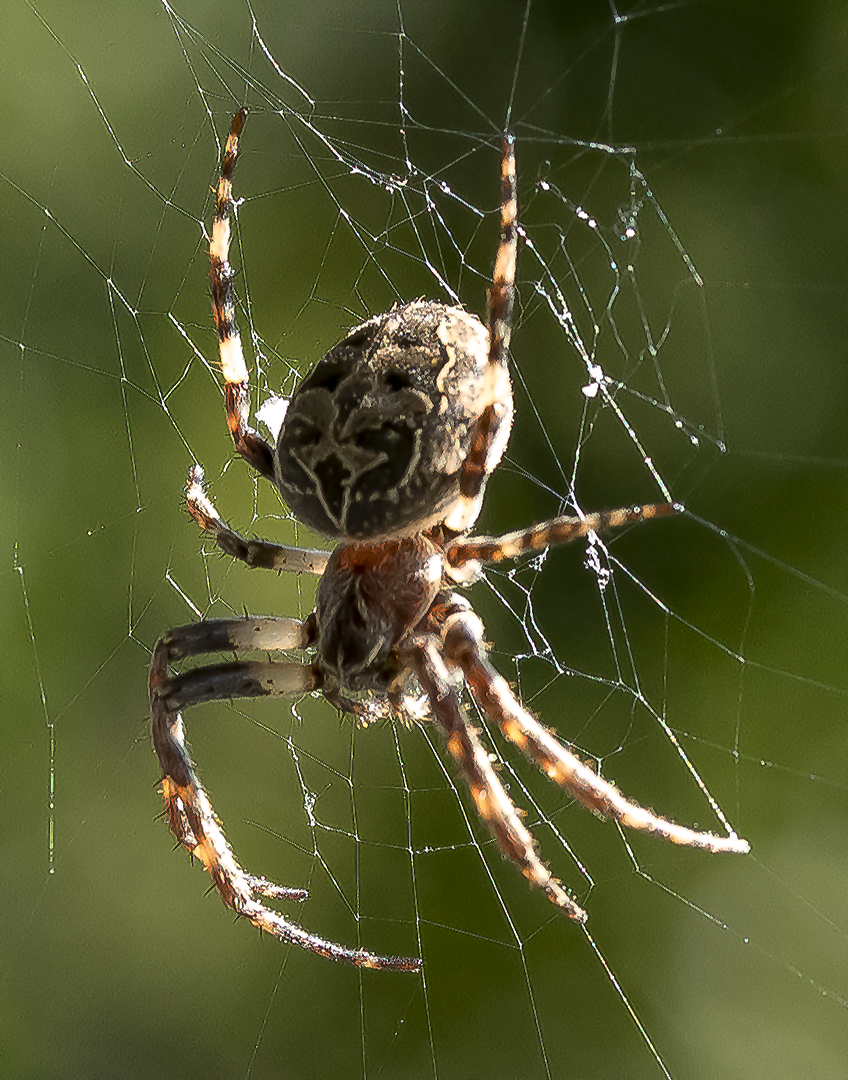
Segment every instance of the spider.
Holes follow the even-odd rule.
[[[207,868],[226,906],[272,935],[321,955],[368,968],[418,972],[420,959],[383,955],[326,941],[265,905],[262,898],[303,901],[307,891],[280,886],[244,871],[235,858],[187,751],[181,710],[203,701],[322,692],[333,705],[367,722],[376,706],[411,720],[415,695],[422,696],[466,780],[476,808],[506,857],[566,915],[581,924],[588,916],[545,865],[461,701],[464,685],[484,714],[550,778],[596,814],[680,844],[716,852],[748,852],[748,844],[731,831],[723,836],[686,829],[631,802],[579,758],[528,711],[488,659],[482,622],[455,588],[475,581],[483,565],[677,511],[675,503],[645,505],[576,517],[564,516],[498,537],[468,536],[481,508],[486,482],[503,455],[514,415],[508,367],[518,237],[514,142],[509,132],[503,136],[501,160],[501,228],[485,324],[460,308],[422,300],[394,307],[357,327],[321,359],[293,393],[274,448],[250,427],[248,374],[235,317],[233,276],[229,259],[232,179],[247,109],[235,114],[223,154],[209,251],[211,293],[224,381],[227,424],[239,456],[277,487],[298,520],[337,544],[331,553],[245,539],[226,525],[207,495],[200,466],[191,468],[186,493],[189,513],[225,553],[252,566],[319,576],[315,609],[305,620],[268,616],[204,621],[169,630],[155,646],[149,677],[153,743],[161,765],[165,811],[172,834]],[[173,664],[192,656],[221,651],[265,653],[265,659],[222,663],[172,673]],[[270,654],[304,650],[312,655],[306,660],[273,661]]]

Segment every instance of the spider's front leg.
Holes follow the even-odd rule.
[[[516,745],[551,779],[569,792],[583,805],[604,817],[612,817],[625,827],[659,836],[673,843],[718,852],[748,853],[749,843],[728,828],[727,836],[695,831],[658,816],[624,797],[615,786],[602,778],[575,755],[549,730],[521,705],[505,680],[488,661],[483,640],[483,623],[463,598],[454,596],[454,609],[445,621],[442,632],[446,657],[460,668],[475,699],[486,714],[498,724],[504,736]]]
[[[479,815],[487,825],[502,851],[532,884],[543,890],[551,901],[563,910],[572,920],[583,923],[588,915],[571,897],[540,859],[534,838],[521,820],[520,812],[511,801],[475,728],[461,705],[457,691],[452,687],[448,670],[440,654],[436,636],[426,634],[414,639],[406,657],[430,701],[434,717],[445,733],[448,748],[464,774]]]
[[[300,901],[307,899],[307,890],[276,885],[263,878],[248,874],[238,862],[201,783],[187,749],[181,709],[208,700],[301,693],[320,688],[320,678],[311,665],[297,662],[241,661],[198,668],[173,677],[170,667],[179,660],[206,652],[258,650],[277,651],[307,648],[315,639],[315,621],[258,617],[235,620],[219,620],[192,624],[171,631],[158,642],[153,655],[149,680],[153,741],[162,769],[162,789],[169,825],[175,837],[207,868],[225,905],[271,935],[326,957],[364,967],[404,971],[420,971],[420,961],[414,958],[382,956],[360,949],[351,949],[308,932],[279,913],[264,906],[257,896]]]
[[[306,647],[312,634],[303,623],[287,619],[259,618],[250,620],[217,620],[192,624],[167,632],[155,646],[149,679],[153,742],[163,772],[162,789],[169,826],[175,836],[209,870],[228,907],[237,907],[259,880],[244,874],[236,862],[193,765],[185,743],[185,731],[180,709],[204,701],[234,697],[302,692],[313,689],[315,680],[309,666],[298,663],[278,664],[218,664],[191,670],[177,677],[171,674],[172,665],[188,657],[214,651],[239,651],[254,648],[287,650]],[[305,899],[304,890],[289,890],[291,899]]]

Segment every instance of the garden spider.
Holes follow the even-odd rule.
[[[320,575],[315,610],[305,621],[272,616],[206,621],[171,630],[158,641],[149,679],[153,741],[163,771],[162,788],[170,831],[207,868],[225,904],[261,929],[316,953],[367,968],[419,971],[420,959],[378,955],[326,941],[264,905],[260,898],[304,900],[306,890],[282,887],[244,872],[234,856],[187,752],[180,710],[204,701],[322,691],[332,704],[366,721],[379,705],[410,719],[412,694],[421,692],[470,788],[476,808],[507,857],[569,917],[582,924],[588,916],[547,868],[460,701],[464,683],[481,710],[551,779],[593,812],[684,846],[745,853],[749,845],[732,832],[723,837],[682,827],[631,802],[571,752],[524,708],[487,658],[483,626],[465,598],[451,590],[479,578],[482,565],[676,511],[670,503],[620,509],[579,518],[562,517],[500,537],[468,537],[479,513],[487,479],[502,458],[512,423],[512,389],[507,369],[518,236],[513,137],[503,136],[501,168],[501,234],[489,298],[487,328],[473,314],[429,300],[397,306],[356,328],[320,361],[294,392],[274,449],[250,427],[248,375],[235,318],[229,220],[233,172],[247,109],[233,118],[222,161],[209,255],[212,299],[225,386],[227,422],[238,454],[278,488],[297,519],[337,543],[331,554],[245,539],[226,526],[207,496],[200,467],[191,469],[186,493],[189,513],[225,552],[250,566]],[[222,663],[170,674],[174,663],[205,652],[269,653],[265,660]],[[270,653],[310,649],[312,660],[279,662]]]

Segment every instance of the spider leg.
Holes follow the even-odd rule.
[[[168,712],[174,711],[206,702],[265,696],[287,696],[312,692],[320,687],[320,679],[307,663],[268,661],[240,661],[196,668],[167,679],[158,687],[159,698]]]
[[[250,650],[285,651],[306,649],[314,643],[316,634],[313,616],[303,621],[297,619],[272,616],[247,616],[243,618],[208,620],[190,624],[170,630],[158,641],[157,650],[164,647],[168,665],[191,656],[212,652],[238,652]]]
[[[520,812],[512,803],[491,762],[489,754],[463,709],[456,690],[451,686],[449,672],[439,653],[438,639],[431,635],[423,635],[411,645],[407,657],[431,703],[434,716],[446,735],[448,749],[463,771],[479,815],[486,823],[504,854],[515,863],[529,881],[544,891],[552,902],[564,910],[571,919],[581,923],[586,922],[587,914],[570,896],[541,860],[533,837],[521,820]]]
[[[511,334],[517,255],[517,194],[515,164],[514,135],[505,131],[502,142],[501,181],[501,237],[495,261],[492,287],[489,292],[488,319],[489,345],[488,363],[483,392],[483,408],[475,428],[468,454],[461,467],[459,475],[459,500],[445,522],[448,529],[458,533],[466,532],[478,517],[487,479],[499,462],[506,447],[513,420],[512,390],[508,372],[508,351]]]
[[[731,830],[724,836],[695,831],[658,816],[624,797],[614,785],[602,778],[584,763],[520,704],[504,679],[487,660],[483,640],[483,624],[461,597],[454,597],[455,612],[446,619],[443,632],[444,648],[447,659],[460,667],[474,697],[484,712],[497,723],[505,737],[519,747],[547,776],[569,792],[583,805],[604,817],[611,817],[626,827],[659,836],[673,843],[718,852],[748,853],[750,845]]]
[[[237,452],[260,473],[268,479],[274,481],[274,448],[249,426],[250,402],[248,374],[236,320],[233,283],[235,273],[229,261],[231,236],[230,225],[230,206],[232,199],[232,178],[238,154],[239,139],[247,116],[247,108],[242,108],[234,116],[222,159],[216,202],[216,210],[209,247],[210,268],[209,275],[213,313],[218,333],[220,362],[224,378],[227,421]]]
[[[225,905],[258,927],[284,941],[329,958],[345,961],[360,967],[419,972],[422,963],[416,958],[381,956],[362,949],[352,949],[316,936],[261,903],[257,896],[304,901],[307,890],[276,885],[266,879],[249,874],[239,864],[197,774],[185,743],[185,729],[179,707],[221,696],[252,696],[256,693],[292,693],[316,689],[319,679],[308,664],[284,663],[233,664],[201,668],[173,678],[171,664],[185,657],[228,648],[238,652],[250,649],[280,650],[305,648],[315,639],[314,618],[304,621],[258,617],[253,619],[209,621],[172,630],[157,643],[151,665],[149,681],[153,742],[162,767],[162,790],[170,829],[180,843],[208,869]]]
[[[511,132],[505,132],[502,139],[501,187],[501,240],[496,256],[492,288],[489,294],[489,309],[488,318],[490,337],[489,363],[491,368],[505,368],[511,335],[517,253],[517,194],[514,143],[514,137]]]
[[[580,517],[563,516],[540,523],[524,530],[519,530],[496,537],[478,536],[453,540],[446,547],[444,553],[447,564],[457,569],[470,563],[493,562],[516,558],[524,552],[542,550],[548,546],[568,544],[592,532],[596,533],[680,512],[682,508],[679,504],[659,503],[611,510]]]
[[[186,489],[186,500],[188,511],[197,524],[210,536],[225,553],[243,562],[250,567],[258,567],[290,572],[302,572],[320,576],[326,567],[330,553],[319,549],[305,549],[281,545],[266,540],[248,540],[230,528],[219,515],[206,490],[203,471],[199,465],[194,465],[189,471]]]

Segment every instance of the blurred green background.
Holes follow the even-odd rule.
[[[0,1070],[7,1077],[518,1077],[843,1078],[848,1070],[846,632],[848,121],[845,5],[764,2],[610,3],[286,3],[11,3],[6,4],[0,66],[4,111],[0,346],[5,400],[0,487],[2,677]],[[215,374],[203,235],[222,134],[242,101],[252,106],[237,177],[241,322],[260,397],[283,390],[350,325],[404,297],[452,295],[481,312],[497,233],[497,133],[508,117],[516,130],[524,245],[514,355],[519,413],[508,460],[492,483],[480,527],[489,532],[554,515],[573,490],[586,510],[661,496],[616,414],[581,393],[587,372],[547,302],[562,287],[583,339],[623,389],[616,401],[687,516],[633,530],[610,546],[617,568],[603,598],[576,549],[474,589],[498,665],[545,721],[598,760],[626,793],[685,823],[717,828],[710,806],[661,729],[665,719],[731,824],[753,845],[749,858],[715,857],[621,834],[572,805],[507,751],[504,774],[554,868],[591,911],[586,933],[564,921],[491,849],[434,731],[354,730],[323,701],[198,709],[186,719],[203,776],[247,868],[312,892],[295,917],[320,934],[380,951],[423,952],[423,977],[358,972],[279,945],[230,918],[161,823],[145,704],[149,653],[162,630],[207,615],[309,612],[313,583],[253,573],[210,555],[180,505],[187,465],[203,462],[222,513],[246,532],[315,544],[231,454]],[[640,199],[638,242],[616,241],[614,220]],[[317,795],[315,830],[304,812],[305,791]],[[613,158],[602,145],[636,149]]]

